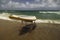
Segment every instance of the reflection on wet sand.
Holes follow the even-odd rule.
[[[22,27],[24,28],[21,29],[19,34],[22,35],[23,35],[34,30],[36,28],[36,24],[29,24]]]

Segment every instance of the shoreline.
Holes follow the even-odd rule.
[[[56,24],[60,24],[60,20],[48,20],[38,19],[34,22],[37,23],[49,23]],[[20,22],[22,21],[20,20],[11,19],[8,17],[0,16],[0,19],[5,20],[13,21]]]

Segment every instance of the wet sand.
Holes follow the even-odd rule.
[[[19,33],[23,26],[24,25],[19,22],[14,21],[4,20],[1,19],[0,22],[0,40],[60,40],[60,24],[56,24],[46,23],[39,23],[35,24],[38,26],[35,28],[36,29],[31,32],[25,33],[27,34],[19,35]]]

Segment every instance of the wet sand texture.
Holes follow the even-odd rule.
[[[35,24],[38,26],[31,32],[29,32],[25,34],[21,35],[19,35],[20,31],[23,27],[24,25],[18,22],[14,21],[2,20],[0,20],[0,40],[60,40],[60,24],[53,24],[47,23],[49,24],[45,23],[47,24],[43,23],[41,23]]]

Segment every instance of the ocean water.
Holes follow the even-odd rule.
[[[38,17],[36,18],[39,19],[47,19],[56,20],[60,20],[60,11],[46,11],[34,10],[25,10],[27,11],[23,10],[0,10],[0,13],[4,13],[2,12],[6,13],[19,15],[30,15]]]

